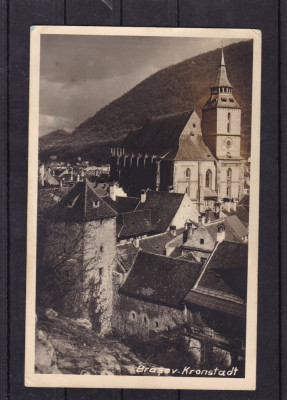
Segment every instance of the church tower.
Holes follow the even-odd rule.
[[[210,89],[211,93],[209,98],[202,110],[202,133],[205,142],[213,154],[217,161],[217,191],[219,200],[232,198],[237,199],[241,197],[243,189],[243,160],[240,154],[241,138],[241,108],[233,95],[233,88],[228,78],[226,68],[223,49],[222,47],[220,64],[217,71],[217,75],[215,81]]]

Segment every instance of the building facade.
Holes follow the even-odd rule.
[[[111,178],[119,183],[129,195],[138,195],[141,189],[150,189],[158,191],[168,191],[178,193],[187,193],[192,201],[196,204],[200,212],[210,209],[214,210],[232,200],[238,201],[242,197],[244,189],[244,168],[243,159],[240,154],[241,136],[241,108],[232,93],[233,89],[228,79],[222,48],[221,60],[217,73],[216,79],[210,90],[210,96],[203,108],[201,121],[195,110],[161,116],[148,119],[143,127],[137,131],[130,132],[120,148],[111,148]]]

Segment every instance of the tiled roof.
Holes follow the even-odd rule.
[[[225,228],[225,239],[226,241],[235,242],[241,242],[240,238],[232,228],[228,222],[229,217],[223,220],[222,219],[217,222],[211,223],[209,226],[209,224],[204,226],[215,242],[217,241],[217,232],[218,226],[223,224]]]
[[[185,194],[172,193],[164,192],[148,191],[146,194],[146,203],[139,203],[139,204],[136,210],[151,210],[152,231],[160,233],[167,231],[183,200]]]
[[[120,293],[135,297],[147,301],[156,302],[167,305],[178,307],[187,293],[194,284],[198,276],[200,269],[198,264],[185,261],[178,259],[151,254],[139,251],[132,268],[126,280],[120,288]]]
[[[216,250],[211,257],[208,264],[208,267],[214,269],[233,269],[238,268],[247,270],[247,265],[248,245],[245,243],[240,243],[234,242],[224,241],[219,243]]]
[[[238,204],[239,206],[241,205],[245,207],[248,212],[249,210],[249,199],[250,199],[249,195],[245,195],[239,200]]]
[[[169,231],[142,239],[139,244],[140,248],[145,252],[162,255],[165,253],[165,246],[171,241],[179,237],[181,237],[181,244],[182,242],[182,233],[184,229],[182,228],[183,229],[178,229],[176,235],[178,236],[175,236]]]
[[[192,305],[196,305],[208,308],[214,310],[222,312],[239,317],[245,318],[246,314],[246,306],[243,302],[239,302],[231,301],[226,299],[203,293],[197,290],[192,289],[188,293],[184,300],[186,302]]]
[[[162,157],[167,160],[176,160],[180,161],[189,160],[214,160],[214,158],[203,140],[201,135],[197,135],[191,136],[187,134],[181,136],[183,131],[193,112],[193,111],[188,111],[165,115],[148,119],[142,129],[137,131],[134,131],[128,135],[123,143],[123,147],[136,154],[138,153],[145,154],[153,154]]]
[[[138,252],[138,248],[132,243],[127,243],[125,244],[121,244],[117,245],[117,259],[119,264],[128,272],[131,268],[133,263]]]
[[[230,225],[232,229],[239,238],[241,238],[248,235],[248,230],[246,227],[236,215],[232,215],[232,216],[227,217],[225,221]]]
[[[249,221],[249,213],[245,206],[243,205],[238,205],[236,209],[236,214],[239,219],[246,225],[248,225]]]
[[[134,211],[140,200],[139,198],[133,197],[125,197],[117,196],[115,201],[110,198],[110,196],[105,196],[104,199],[118,214]]]
[[[216,192],[209,188],[205,188],[204,191],[204,197],[207,198],[217,198],[218,196]]]
[[[46,217],[58,221],[91,221],[101,219],[116,217],[117,213],[96,193],[90,182],[87,180],[84,182],[80,182],[57,204],[46,214]]]
[[[117,219],[117,236],[120,238],[125,238],[132,237],[151,232],[152,228],[151,217],[151,212],[148,208],[147,210],[142,210],[129,212],[120,214]]]

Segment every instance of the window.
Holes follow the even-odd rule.
[[[155,321],[155,327],[158,328],[159,326],[159,325],[158,321]]]
[[[97,201],[93,201],[92,204],[93,208],[98,208],[100,204],[99,200],[95,200]]]
[[[206,175],[205,187],[207,188],[211,188],[212,184],[212,172],[209,170],[207,170]]]
[[[231,185],[232,173],[232,169],[230,168],[228,168],[227,172],[227,176],[226,193],[227,197],[231,197]]]
[[[222,100],[221,98],[222,102],[226,102],[227,100],[222,98]]]
[[[231,130],[231,113],[229,112],[227,116],[227,132],[229,133]]]
[[[104,250],[104,246],[102,244],[100,247],[100,252],[103,252]]]
[[[99,275],[101,278],[103,270],[103,269],[101,266],[99,269]]]
[[[194,123],[192,125],[194,129],[196,127],[196,123]]]
[[[204,239],[202,238],[200,238],[200,244],[204,244]]]
[[[185,176],[186,178],[190,178],[190,168],[187,168],[185,172]]]
[[[208,258],[202,257],[200,259],[201,263],[205,263],[207,259]]]
[[[232,143],[231,139],[228,138],[226,141],[226,147],[229,148],[231,147]]]
[[[134,312],[132,312],[132,319],[134,319],[135,321],[136,316]]]
[[[144,322],[146,325],[147,322],[147,318],[145,316],[144,318]]]

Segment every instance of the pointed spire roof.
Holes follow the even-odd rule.
[[[215,81],[213,85],[212,84],[212,88],[219,87],[232,87],[227,76],[226,66],[225,63],[223,47],[222,48],[221,57],[221,61],[217,72],[217,76]]]
[[[47,218],[57,221],[84,222],[116,217],[118,213],[106,202],[97,193],[87,178],[84,182],[80,182],[57,204],[46,214]]]

